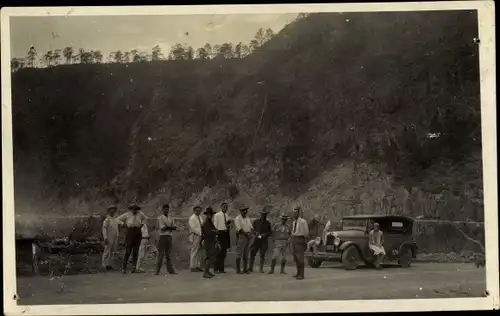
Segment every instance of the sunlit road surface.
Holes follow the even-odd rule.
[[[397,299],[463,297],[482,297],[485,289],[485,270],[470,264],[426,263],[416,263],[409,268],[389,267],[379,271],[367,268],[360,268],[354,271],[347,271],[336,265],[322,267],[318,269],[306,268],[304,281],[293,279],[294,266],[287,266],[287,275],[276,274],[272,275],[255,272],[249,275],[238,275],[230,268],[227,274],[217,276],[212,279],[203,279],[201,273],[193,273],[187,270],[180,270],[178,275],[164,275],[156,276],[151,273],[122,275],[118,272],[84,275],[65,276],[61,278],[39,277],[19,277],[18,282],[19,305],[122,303],[185,302],[238,301],[337,300],[364,299]]]

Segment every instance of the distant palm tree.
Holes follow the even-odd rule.
[[[72,47],[68,46],[63,49],[63,55],[66,60],[67,65],[68,64],[72,63],[73,59],[73,54],[74,52]]]
[[[44,64],[48,67],[50,67],[52,64],[54,54],[53,51],[49,51],[45,53],[43,57],[42,55],[41,62]]]

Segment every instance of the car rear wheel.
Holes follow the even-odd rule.
[[[312,268],[319,268],[321,266],[322,262],[322,260],[310,257],[308,259],[308,265]]]
[[[357,267],[360,260],[360,256],[359,252],[355,246],[350,246],[342,252],[342,263],[343,267],[347,270],[355,270]]]
[[[410,248],[411,247],[404,247],[401,252],[399,260],[399,264],[404,268],[407,268],[411,266],[412,258],[412,252]]]

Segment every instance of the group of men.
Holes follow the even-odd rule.
[[[233,219],[227,214],[228,204],[224,202],[220,205],[221,210],[216,213],[211,207],[207,207],[201,216],[202,210],[201,206],[194,206],[192,215],[189,220],[190,268],[191,272],[203,272],[203,277],[209,279],[220,273],[226,273],[224,268],[227,252],[231,245],[230,230],[233,225],[236,232],[236,274],[247,274],[252,272],[256,256],[260,256],[259,272],[264,274],[264,265],[270,237],[274,239],[274,246],[269,274],[273,274],[278,261],[281,267],[280,273],[285,274],[286,259],[287,251],[290,246],[296,267],[296,273],[294,277],[299,280],[304,279],[304,272],[305,264],[304,255],[307,248],[309,233],[308,223],[301,216],[301,207],[295,207],[292,216],[293,220],[291,228],[288,224],[289,215],[281,214],[279,223],[272,225],[267,218],[269,211],[269,207],[264,207],[260,212],[260,217],[252,222],[248,216],[249,207],[242,205],[236,207],[240,214]],[[127,274],[127,265],[131,255],[133,263],[131,273],[144,272],[140,267],[148,244],[149,235],[145,221],[146,217],[137,204],[133,204],[128,207],[128,212],[116,217],[117,206],[108,207],[108,215],[103,224],[104,249],[102,264],[106,270],[112,270],[110,260],[118,245],[119,226],[124,226],[126,230],[125,243],[126,247],[123,261],[122,272]],[[172,242],[172,234],[177,228],[174,220],[169,213],[171,207],[165,203],[161,210],[162,214],[158,218],[159,239],[157,243],[157,258],[155,274],[159,275],[164,258],[168,274],[176,274],[171,260]],[[202,257],[204,253],[204,266],[202,269]]]

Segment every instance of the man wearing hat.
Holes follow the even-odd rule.
[[[250,255],[250,266],[249,268],[250,272],[253,272],[253,267],[255,259],[257,252],[259,252],[260,258],[260,267],[259,272],[262,273],[264,272],[263,268],[265,260],[265,256],[267,252],[268,248],[268,239],[272,232],[272,228],[271,223],[267,220],[267,216],[269,212],[269,207],[267,206],[261,210],[260,214],[260,218],[255,220],[252,225],[254,230],[255,234],[253,242],[251,246]]]
[[[237,209],[240,211],[240,215],[237,216],[234,221],[237,239],[237,243],[236,252],[237,252],[236,265],[237,274],[245,274],[249,273],[248,268],[248,256],[250,240],[250,237],[253,230],[252,224],[250,220],[247,216],[248,210],[249,208],[244,205],[237,205]],[[240,265],[243,258],[243,268],[241,271]]]
[[[102,265],[104,269],[108,270],[112,270],[111,266],[110,261],[117,249],[119,233],[119,227],[118,222],[116,218],[117,207],[113,205],[109,206],[107,210],[108,214],[103,222],[102,226],[102,230],[104,245],[104,249],[102,259]]]
[[[305,261],[305,253],[307,245],[306,239],[309,235],[309,231],[307,221],[301,217],[301,210],[300,205],[294,208],[293,216],[294,220],[292,224],[292,251],[295,263],[296,263],[297,273],[294,277],[299,280],[304,279]]]
[[[141,207],[135,203],[132,203],[128,208],[129,211],[121,215],[117,218],[118,224],[126,226],[126,235],[125,239],[126,247],[122,271],[123,273],[127,273],[127,266],[130,255],[132,255],[133,263],[132,273],[136,272],[136,266],[138,259],[138,253],[142,238],[141,229],[143,222],[146,218],[144,214],[141,210]]]
[[[196,205],[193,209],[193,213],[189,219],[189,240],[191,244],[190,253],[190,268],[191,272],[199,272],[203,271],[200,266],[201,266],[201,257],[200,259],[201,251],[202,229],[202,220],[200,216],[202,210],[200,206]]]
[[[272,257],[271,268],[268,274],[273,274],[278,259],[280,259],[281,267],[280,273],[285,275],[286,255],[286,250],[290,240],[291,236],[291,227],[287,224],[288,216],[284,213],[280,215],[281,222],[274,225],[273,229],[274,247]]]
[[[169,274],[177,274],[174,270],[172,263],[171,255],[172,245],[172,232],[177,229],[174,220],[169,213],[170,209],[170,205],[165,203],[162,207],[162,212],[163,214],[158,217],[158,227],[159,231],[158,252],[156,270],[155,274],[159,275],[163,261],[164,257],[166,257],[166,264],[167,270]]]
[[[211,278],[215,276],[215,274],[211,273],[210,269],[213,268],[215,269],[215,261],[217,254],[217,230],[213,223],[213,216],[215,213],[211,207],[207,207],[204,213],[205,219],[202,225],[202,236],[203,246],[205,249],[205,264],[203,278]]]

